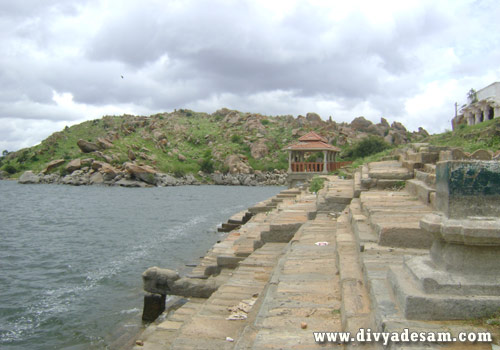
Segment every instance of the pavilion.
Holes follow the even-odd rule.
[[[340,152],[340,148],[328,144],[328,140],[314,132],[311,131],[298,139],[298,142],[288,146],[284,150],[288,151],[289,164],[288,173],[323,173],[325,174],[340,168],[343,162],[336,162],[336,154]],[[305,161],[319,152],[323,153],[323,157],[322,161],[317,159],[311,162]]]

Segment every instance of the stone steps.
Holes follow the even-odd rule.
[[[235,320],[227,320],[231,315],[229,308],[236,306],[243,301],[255,302],[267,283],[276,261],[287,244],[283,243],[269,243],[264,246],[242,261],[237,269],[233,271],[228,281],[210,296],[193,314],[190,319],[178,327],[175,338],[171,341],[169,349],[232,349],[247,323],[247,319]],[[248,313],[241,313],[248,317],[255,311],[250,304]],[[227,337],[235,340],[230,342]]]
[[[353,180],[353,198],[359,198],[360,194],[362,190],[361,177],[362,177],[361,170],[362,172],[362,167],[361,167],[354,173]]]
[[[359,214],[350,214],[348,209],[337,219],[336,236],[336,241],[337,247],[336,252],[337,262],[339,270],[341,295],[341,318],[343,331],[347,331],[355,335],[361,328],[368,329],[373,329],[372,308],[367,287],[364,282],[362,266],[359,255],[360,251],[358,242],[361,241],[361,237],[356,237],[349,222],[351,217],[355,221],[354,216]],[[365,349],[381,349],[378,343],[368,343],[361,346]],[[355,343],[346,345],[346,349],[357,348],[361,345]]]
[[[335,257],[335,221],[330,220],[327,215],[319,215],[316,219],[308,221],[296,233],[286,252],[280,260],[273,273],[269,286],[266,291],[258,313],[253,323],[248,325],[243,336],[236,345],[234,349],[315,349],[319,346],[314,341],[312,332],[326,330],[330,331],[341,330],[340,313],[340,295]],[[324,241],[330,243],[325,246],[315,245],[319,241]],[[301,327],[302,323],[306,323],[306,328]]]
[[[406,328],[413,332],[445,332],[449,331],[456,337],[458,333],[468,330],[462,324],[448,321],[443,323],[408,320],[401,306],[405,304],[398,289],[407,288],[412,284],[402,282],[402,278],[396,279],[395,275],[400,276],[407,256],[424,257],[428,255],[429,249],[418,249],[395,247],[381,246],[367,235],[368,221],[371,217],[363,215],[362,207],[376,219],[377,215],[385,211],[392,214],[386,218],[393,223],[404,219],[406,215],[413,210],[413,216],[420,217],[427,211],[420,208],[412,208],[407,202],[408,193],[403,192],[391,196],[396,203],[405,203],[404,207],[393,206],[394,202],[380,200],[380,191],[364,192],[359,200],[354,199],[349,208],[349,213],[348,217],[351,229],[356,237],[356,241],[364,246],[359,255],[359,260],[363,274],[363,281],[367,289],[371,306],[374,331],[395,332],[401,332]],[[455,343],[442,344],[404,344],[390,343],[383,349],[399,350],[408,349],[490,349],[491,345],[485,344]],[[424,314],[430,313],[429,307],[421,308]],[[414,312],[420,308],[411,304],[410,307]],[[377,200],[375,205],[369,202]],[[345,268],[341,267],[341,274]],[[385,209],[384,203],[388,205]],[[339,218],[339,222],[343,220]]]
[[[435,194],[436,190],[425,182],[417,179],[406,180],[406,188],[405,186],[406,191],[415,196],[425,204],[430,204],[435,202]]]
[[[141,339],[145,340],[141,346],[136,343],[132,350],[157,350],[169,348],[176,337],[178,331],[183,324],[189,322],[194,314],[196,314],[201,308],[206,299],[192,298],[188,298],[186,303],[177,309],[169,312],[166,319],[154,325],[150,325],[141,335]]]
[[[384,246],[397,247],[429,248],[432,240],[431,235],[427,232],[420,228],[419,221],[425,215],[431,212],[431,208],[404,191],[395,192],[381,191],[370,191],[361,193],[358,210],[366,217],[366,222],[372,229],[373,233],[378,237],[377,243]],[[355,229],[362,226],[363,218],[358,216],[356,221],[360,221],[354,225]]]
[[[429,186],[435,188],[436,184],[436,180],[435,171],[434,172],[424,171],[415,170],[415,179],[421,181],[425,183]]]

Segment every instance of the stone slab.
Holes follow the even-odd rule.
[[[389,220],[373,223],[372,221],[372,226],[379,238],[379,244],[383,246],[413,248],[430,248],[432,241],[432,235],[424,230],[421,229],[417,221],[412,221],[413,217],[407,217],[407,219],[401,218],[401,222],[394,222],[394,219],[387,219]]]
[[[496,296],[500,297],[500,275],[495,276],[489,275],[485,276],[480,274],[467,275],[459,274],[452,274],[447,271],[438,269],[431,260],[429,256],[419,256],[405,259],[404,266],[409,273],[413,276],[418,286],[423,292],[433,294],[449,294],[465,296],[476,296],[483,295]]]
[[[479,296],[479,297],[438,294],[427,294],[420,290],[416,287],[413,279],[402,266],[391,266],[388,272],[388,278],[395,294],[396,295],[404,317],[410,320],[449,320],[472,319],[491,316],[500,308],[500,297],[490,296]]]

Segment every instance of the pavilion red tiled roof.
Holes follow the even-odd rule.
[[[312,131],[299,138],[297,143],[287,146],[284,150],[300,150],[305,151],[310,150],[314,151],[325,150],[336,152],[340,152],[340,148],[328,144],[328,140]]]
[[[322,150],[327,150],[335,152],[340,152],[339,148],[326,143],[321,141],[311,141],[307,142],[299,142],[291,145],[285,148],[287,150],[313,150],[317,151]]]
[[[299,142],[305,142],[320,141],[326,143],[328,143],[328,140],[325,138],[312,131],[308,133],[299,138]]]

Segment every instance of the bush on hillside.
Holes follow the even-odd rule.
[[[15,166],[14,166],[10,164],[6,164],[3,168],[3,170],[7,172],[7,173],[13,175],[11,174],[15,174],[18,171]]]
[[[214,163],[212,159],[212,155],[211,150],[207,150],[204,155],[200,165],[200,170],[206,173],[213,173],[214,171]]]
[[[344,159],[355,159],[365,157],[373,154],[378,153],[386,149],[390,148],[390,145],[384,141],[381,137],[377,136],[370,136],[363,139],[345,150],[342,155]]]

